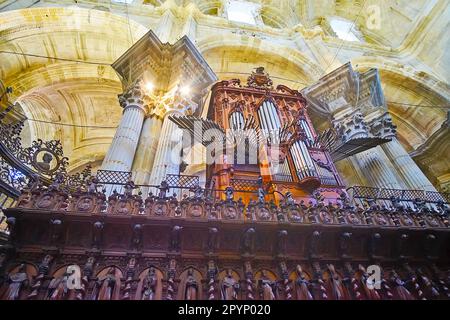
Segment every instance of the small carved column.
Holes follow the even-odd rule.
[[[142,82],[138,81],[125,92],[119,96],[119,101],[124,110],[123,113],[122,118],[117,129],[111,145],[105,157],[101,168],[102,170],[129,171],[131,170],[134,158],[145,116],[147,106],[145,101],[147,97],[144,91]]]
[[[136,265],[136,258],[132,257],[129,261],[127,266],[126,275],[125,286],[123,290],[123,293],[122,300],[130,300],[132,287],[134,281]]]
[[[81,280],[81,287],[78,291],[76,297],[77,300],[84,300],[87,296],[87,292],[90,288],[90,284],[92,275],[94,271],[95,257],[93,256],[89,256],[86,263],[85,264],[83,270],[83,276]]]
[[[281,275],[283,280],[282,281],[284,289],[284,294],[285,300],[292,300],[292,288],[290,284],[289,275],[286,264],[283,260],[282,262],[280,262]]]
[[[167,293],[166,300],[174,300],[175,296],[175,287],[176,267],[176,261],[175,259],[171,259],[169,263],[168,275],[167,276],[168,280],[167,281]]]
[[[250,261],[246,261],[248,262],[245,262],[245,280],[246,286],[245,284],[246,292],[246,300],[254,300],[254,293],[253,276],[253,272]]]
[[[410,283],[411,291],[415,292],[415,296],[419,299],[422,300],[426,300],[426,298],[422,289],[418,281],[418,278],[416,273],[407,262],[403,265],[408,274],[408,280]]]
[[[38,268],[38,274],[33,285],[31,286],[32,292],[28,295],[27,299],[38,299],[39,292],[44,281],[48,273],[50,267],[50,263],[53,261],[53,257],[50,255],[46,255],[43,259]]]
[[[217,272],[217,267],[214,261],[211,259],[208,263],[208,274],[207,272],[208,280],[208,300],[216,300],[216,290],[217,292],[216,285],[216,278],[218,271]]]
[[[316,299],[319,300],[328,300],[328,296],[324,281],[323,282],[322,270],[318,261],[313,261],[312,264],[313,272],[314,276],[315,288]]]
[[[434,191],[435,192],[437,191],[429,180],[406,151],[400,143],[397,138],[395,138],[383,145],[382,144],[382,148],[390,159],[395,167],[401,175],[407,184],[408,188],[418,190]]]

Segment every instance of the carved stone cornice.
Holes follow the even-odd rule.
[[[151,82],[154,87],[153,92],[156,97],[164,97],[169,93],[175,95],[178,93],[178,89],[183,86],[189,86],[190,90],[189,99],[198,104],[199,100],[205,93],[205,89],[218,78],[186,35],[173,44],[162,43],[151,30],[139,40],[124,54],[112,65],[121,78],[123,86],[126,88],[138,81]]]
[[[377,69],[370,69],[363,73],[358,72],[353,70],[350,62],[324,76],[316,83],[300,91],[306,99],[313,110],[323,116],[328,116],[349,108],[353,110],[359,109],[364,116],[380,108],[386,109],[384,97],[380,82],[379,74]]]
[[[320,79],[316,84],[302,90],[302,94],[306,99],[310,108],[320,116],[331,118],[331,125],[334,129],[338,141],[331,153],[333,160],[338,161],[347,157],[361,152],[386,142],[395,137],[395,126],[388,114],[380,81],[378,69],[371,69],[362,73],[353,70],[351,63],[349,62]]]

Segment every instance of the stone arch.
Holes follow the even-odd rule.
[[[296,24],[291,22],[294,21],[292,20],[296,21],[290,16],[287,17],[282,14],[282,10],[281,10],[275,6],[263,6],[261,9],[261,18],[264,24],[267,26],[274,28],[280,29],[288,27],[289,24]]]
[[[13,87],[13,93],[9,95],[11,102],[20,102],[25,116],[32,119],[47,120],[64,123],[102,126],[100,118],[109,118],[108,125],[119,121],[121,112],[116,95],[121,92],[121,81],[110,65],[136,41],[149,30],[136,22],[107,11],[68,7],[23,9],[0,13],[2,40],[0,47],[0,76],[4,85]],[[30,141],[39,138],[46,140],[58,139],[62,141],[65,153],[70,159],[70,170],[85,166],[87,163],[98,162],[103,157],[114,134],[114,129],[95,129],[51,125],[29,121]],[[106,109],[113,118],[95,116]],[[70,156],[75,149],[82,158],[74,158]],[[4,52],[15,52],[33,55],[10,54]],[[46,56],[60,58],[58,59],[44,58]]]
[[[119,122],[122,111],[118,104],[117,95],[120,90],[120,83],[110,81],[99,84],[94,78],[79,80],[70,80],[51,85],[45,86],[24,95],[18,100],[29,120],[25,122],[29,125],[30,141],[39,138],[46,140],[56,139],[61,140],[65,155],[69,157],[70,171],[101,159],[106,152],[115,131],[115,123]],[[80,125],[78,127],[60,125],[56,123]],[[40,120],[55,122],[55,124],[49,124]],[[92,124],[97,127],[90,127]],[[103,102],[107,106],[102,106]]]
[[[369,68],[376,68],[380,70],[389,71],[396,74],[403,75],[414,80],[415,82],[420,83],[442,97],[444,99],[450,100],[450,86],[443,80],[423,70],[419,70],[415,67],[408,66],[394,60],[384,57],[360,56],[350,60],[355,70],[361,70]]]
[[[240,71],[244,71],[250,74],[251,69],[260,65],[264,66],[267,72],[275,79],[277,84],[285,84],[295,89],[299,89],[299,83],[290,81],[290,83],[280,78],[289,78],[285,76],[280,72],[274,72],[280,63],[284,65],[286,70],[291,68],[294,70],[292,78],[303,82],[302,87],[323,75],[323,69],[309,58],[298,50],[277,44],[275,44],[269,40],[258,38],[257,36],[221,34],[200,39],[196,44],[199,50],[212,68],[217,73],[220,78],[229,78],[238,75]],[[243,58],[244,62],[249,66],[248,70],[240,70],[228,71],[228,75],[224,76],[212,60],[213,56],[225,51],[228,56],[235,56]],[[240,78],[247,79],[246,75]],[[252,61],[246,62],[250,57]],[[263,63],[268,62],[265,67]],[[296,88],[293,83],[296,83]]]
[[[195,2],[197,6],[199,11],[206,15],[217,16],[221,13],[221,10],[223,10],[223,1],[219,0],[212,0],[214,1],[208,0],[196,0]]]
[[[78,8],[62,8],[52,7],[50,8],[36,8],[16,10],[11,12],[0,13],[2,40],[1,50],[30,54],[35,56],[13,55],[4,52],[0,54],[2,61],[5,61],[0,69],[0,75],[7,86],[10,78],[29,69],[34,69],[51,64],[72,60],[106,64],[114,62],[125,50],[146,33],[148,29],[137,23],[115,14],[103,11]],[[47,56],[56,57],[63,60],[46,59],[39,56]],[[131,32],[122,32],[130,28]],[[42,46],[35,46],[41,41]]]

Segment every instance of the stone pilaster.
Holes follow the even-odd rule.
[[[145,101],[146,97],[144,90],[141,86],[141,82],[137,82],[125,91],[123,94],[119,95],[119,101],[124,110],[122,117],[110,147],[105,157],[101,167],[102,170],[127,171],[131,170],[145,116],[147,106]]]

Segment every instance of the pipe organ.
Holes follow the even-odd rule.
[[[235,152],[234,161],[230,162],[228,157],[226,163],[216,162],[210,165],[207,171],[208,179],[211,183],[210,188],[221,190],[234,183],[238,184],[242,188],[234,188],[244,200],[251,198],[251,194],[243,192],[251,190],[261,176],[267,193],[266,197],[279,201],[277,194],[289,191],[293,194],[305,198],[318,188],[329,191],[331,197],[336,196],[340,191],[341,181],[326,149],[314,143],[316,134],[308,116],[306,101],[299,92],[280,85],[274,88],[268,74],[261,67],[256,69],[249,78],[246,85],[242,85],[239,80],[229,80],[216,83],[212,88],[212,94],[208,114],[208,119],[216,123],[226,131],[231,130],[232,132],[250,130],[257,133],[258,139],[245,139],[253,148],[245,148],[235,145]],[[245,161],[236,161],[244,158],[239,150],[257,150],[257,164],[248,162],[249,157],[246,153]],[[253,123],[248,127],[247,123]]]

